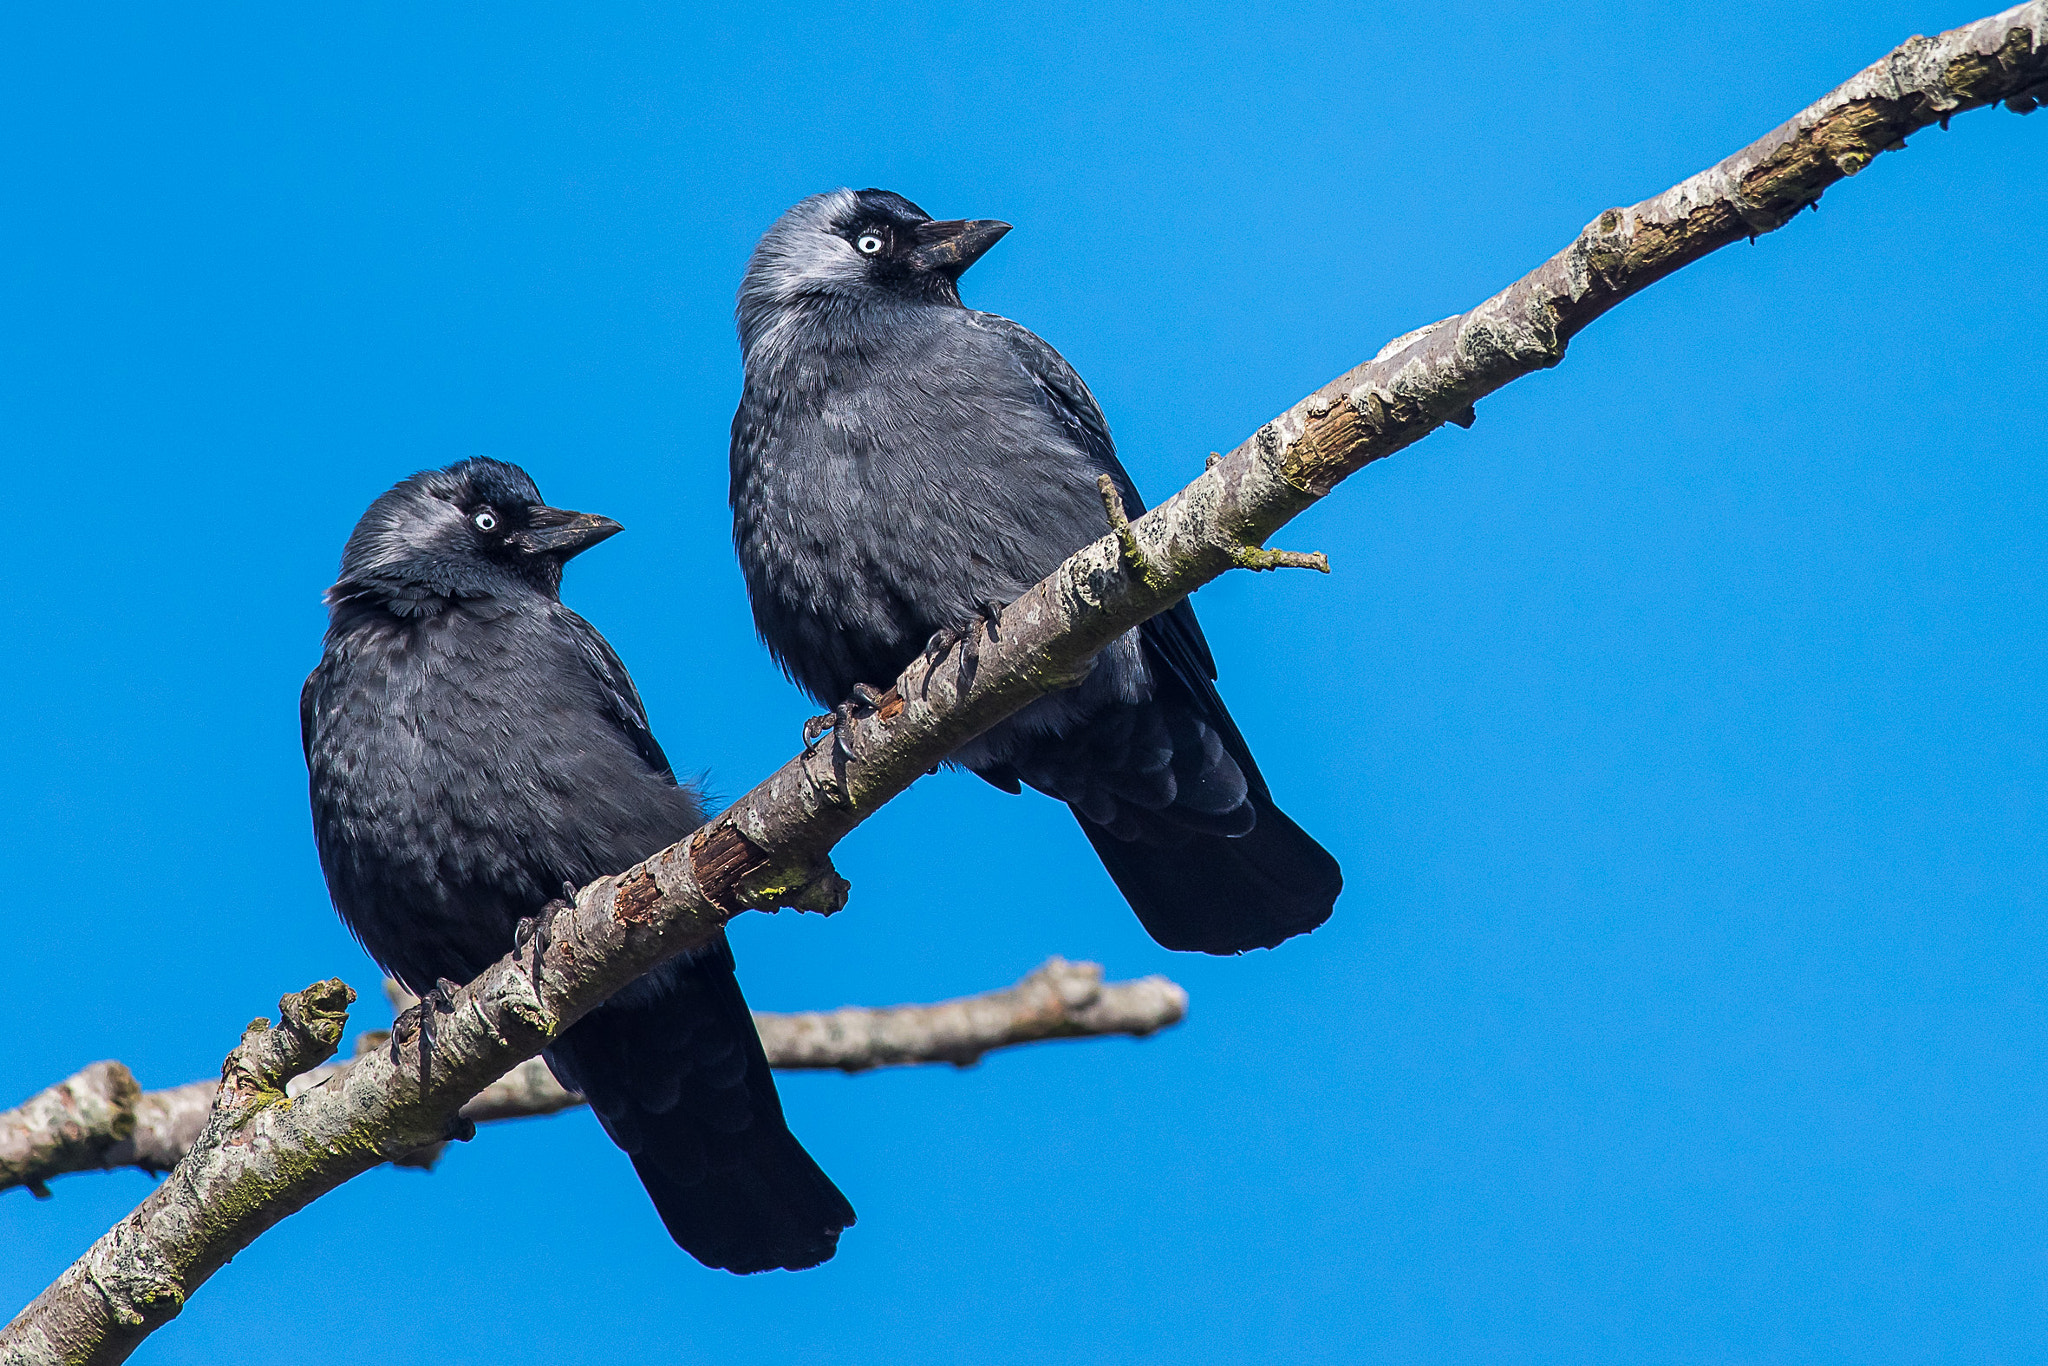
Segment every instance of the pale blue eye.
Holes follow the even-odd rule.
[[[472,523],[479,531],[486,532],[494,531],[498,524],[498,520],[490,510],[483,510],[476,513],[472,519]]]
[[[881,238],[877,234],[869,233],[860,236],[856,243],[857,248],[862,254],[874,255],[880,252],[884,244]]]

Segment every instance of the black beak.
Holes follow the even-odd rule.
[[[544,506],[534,506],[527,509],[528,529],[510,534],[505,539],[530,554],[550,556],[565,561],[623,530],[621,523],[599,515],[576,512]]]
[[[914,234],[920,245],[914,249],[909,258],[913,267],[956,279],[1012,228],[1010,224],[995,220],[945,220],[919,224]]]

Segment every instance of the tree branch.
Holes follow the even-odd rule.
[[[1182,1022],[1188,994],[1163,976],[1105,984],[1101,966],[1054,957],[1011,987],[938,1003],[795,1013],[756,1012],[755,1020],[771,1065],[779,1070],[835,1070],[853,1073],[888,1067],[941,1063],[970,1067],[991,1051],[1042,1041],[1123,1035],[1145,1037]],[[134,1168],[167,1172],[188,1152],[206,1125],[220,1083],[210,1078],[144,1094],[122,1063],[99,1062],[0,1117],[0,1190],[22,1185],[47,1198],[44,1182],[58,1175]],[[582,1097],[560,1086],[541,1060],[532,1057],[488,1085],[460,1109],[461,1117],[478,1124],[550,1115],[583,1105]],[[355,1061],[314,1066],[287,1083],[289,1098],[335,1079]],[[357,1037],[357,1055],[387,1044],[388,1032],[375,1030]],[[401,1011],[417,1000],[386,983]],[[440,1150],[433,1146],[400,1159],[408,1165],[425,1165],[424,1154]]]
[[[1620,300],[1730,242],[1773,230],[1914,130],[1999,100],[2024,113],[2048,95],[2048,0],[2035,1],[1933,39],[1915,38],[1758,142],[1656,198],[1603,214],[1550,262],[1469,312],[1397,339],[1372,360],[1308,397],[1128,529],[1135,574],[1116,535],[1082,549],[978,632],[977,649],[913,663],[881,702],[784,766],[686,841],[582,890],[537,964],[504,958],[458,992],[435,1029],[433,1077],[422,1080],[416,1012],[399,1020],[394,1050],[375,1052],[294,1100],[223,1087],[205,1132],[166,1182],[0,1334],[0,1362],[118,1362],[229,1257],[282,1217],[369,1167],[443,1139],[468,1100],[609,995],[662,960],[703,942],[745,909],[840,910],[849,890],[827,859],[837,840],[965,742],[1041,695],[1079,681],[1100,648],[1227,570],[1345,477],[1450,422],[1470,423],[1474,403],[1517,377],[1558,363],[1570,337]]]
[[[787,1070],[836,1070],[851,1073],[879,1068],[941,1062],[968,1068],[990,1052],[1040,1041],[1120,1035],[1144,1037],[1185,1019],[1187,992],[1161,975],[1106,985],[1098,964],[1070,962],[1055,956],[1014,986],[933,1004],[759,1016],[762,1037],[774,1067]]]
[[[0,1190],[23,1184],[41,1199],[49,1194],[43,1183],[48,1177],[67,1171],[97,1168],[105,1154],[131,1135],[137,1124],[136,1104],[142,1093],[131,1072],[119,1062],[105,1061],[93,1064],[0,1117]]]

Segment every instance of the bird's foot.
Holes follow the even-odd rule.
[[[420,1059],[419,1085],[422,1092],[427,1089],[431,1078],[431,1056],[434,1048],[435,1016],[454,1012],[453,994],[461,989],[461,984],[443,977],[437,979],[435,986],[422,996],[412,1012],[416,1017]],[[400,1040],[405,1032],[394,1026],[392,1042],[393,1056],[396,1062]]]
[[[921,656],[925,666],[924,690],[927,697],[931,675],[948,655],[958,648],[961,661],[957,686],[963,692],[969,688],[978,669],[980,634],[985,630],[990,642],[1000,642],[1000,620],[1005,604],[992,598],[983,598],[976,605],[976,617],[957,627],[945,628],[933,634]]]
[[[543,956],[553,941],[553,923],[558,915],[573,908],[578,888],[567,880],[563,884],[563,897],[545,903],[535,915],[521,919],[514,928],[514,954],[532,945],[532,954],[529,970],[530,979],[537,1000],[541,991],[541,973]]]
[[[991,641],[1000,642],[1000,620],[1007,604],[992,598],[981,598],[977,604],[978,622],[985,627]]]
[[[854,683],[851,698],[838,705],[829,713],[811,718],[805,723],[803,735],[806,749],[812,747],[828,730],[833,734],[835,755],[842,760],[850,760],[852,756],[848,739],[853,721],[864,715],[871,715],[886,702],[884,693],[865,683]]]

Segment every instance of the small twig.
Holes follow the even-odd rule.
[[[1164,582],[1144,554],[1133,529],[1120,495],[1111,476],[1106,474],[1098,477],[1098,485],[1110,525],[1118,543],[1123,560],[1147,587],[1159,590]],[[1295,568],[1311,569],[1326,574],[1331,572],[1327,557],[1323,552],[1296,552],[1266,549],[1242,544],[1231,548],[1231,559],[1236,566],[1255,571]],[[1222,457],[1212,451],[1205,467],[1212,470]]]
[[[1133,531],[1122,500],[1112,476],[1104,474],[1098,477],[1098,485],[1109,523],[1117,540],[1123,560],[1146,586],[1157,591],[1165,581],[1147,559]]]
[[[1326,574],[1332,572],[1325,552],[1298,552],[1267,549],[1250,546],[1239,546],[1232,553],[1233,562],[1239,567],[1255,571],[1265,571],[1287,568],[1309,569]]]

